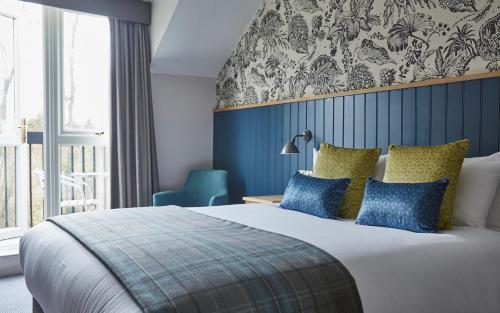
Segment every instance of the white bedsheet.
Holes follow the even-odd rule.
[[[296,212],[279,209],[272,205],[254,204],[191,209],[198,212],[293,237],[310,243],[330,253],[341,261],[355,278],[361,297],[365,313],[481,313],[500,313],[500,232],[470,227],[457,227],[453,230],[439,234],[417,234],[399,230],[355,225],[352,221],[322,219]],[[30,232],[22,241],[23,267],[29,289],[48,313],[139,312],[138,308],[109,271],[92,255],[69,235],[50,223],[43,223]]]

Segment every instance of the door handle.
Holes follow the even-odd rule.
[[[22,118],[21,121],[21,123],[17,128],[21,130],[21,141],[23,144],[27,143],[27,123],[26,118]]]
[[[95,132],[95,135],[98,136],[103,136],[104,135],[104,131],[100,131],[102,132]]]

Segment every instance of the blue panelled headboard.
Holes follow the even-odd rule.
[[[320,142],[328,142],[339,146],[360,148],[380,146],[386,153],[389,143],[408,146],[441,144],[464,138],[471,139],[469,156],[477,156],[488,155],[498,151],[500,146],[500,77],[377,92],[307,101],[280,104],[235,110],[214,112],[214,168],[228,170],[230,174],[231,203],[240,203],[242,195],[282,194],[290,177],[297,169],[312,169],[312,152],[313,146],[319,147]],[[306,129],[311,130],[314,137],[307,145],[301,140],[297,141],[301,153],[297,155],[280,155],[281,147],[295,135]]]

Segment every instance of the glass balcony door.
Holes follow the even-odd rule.
[[[0,3],[0,240],[16,237],[26,229],[30,223],[28,213],[29,192],[27,192],[29,184],[29,162],[27,142],[27,128],[32,125],[42,124],[43,90],[43,48],[41,27],[42,19],[42,10],[40,6],[23,3],[15,1],[3,0]]]
[[[19,236],[23,231],[50,216],[109,207],[108,140],[109,80],[109,26],[107,18],[61,10],[16,0],[0,0],[0,240]]]
[[[110,53],[109,24],[107,18],[50,8],[45,8],[45,79],[48,83],[45,101],[44,155],[45,181],[46,216],[50,216],[92,210],[108,208],[109,197],[108,150],[108,130]]]

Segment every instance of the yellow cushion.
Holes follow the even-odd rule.
[[[389,150],[384,178],[384,182],[399,183],[410,183],[431,182],[443,178],[449,178],[449,183],[445,193],[441,207],[439,223],[438,225],[440,229],[451,229],[452,225],[454,204],[457,183],[463,161],[467,153],[469,145],[469,140],[462,140],[450,144],[435,146],[411,147],[401,147],[394,145],[389,145]]]
[[[381,153],[381,149],[377,148],[373,149],[355,149],[335,147],[325,143],[321,143],[320,152],[317,159],[313,174],[313,176],[331,179],[346,178],[350,178],[351,182],[347,190],[339,215],[341,218],[355,219],[358,214],[364,194],[367,177],[374,175],[375,167]]]

